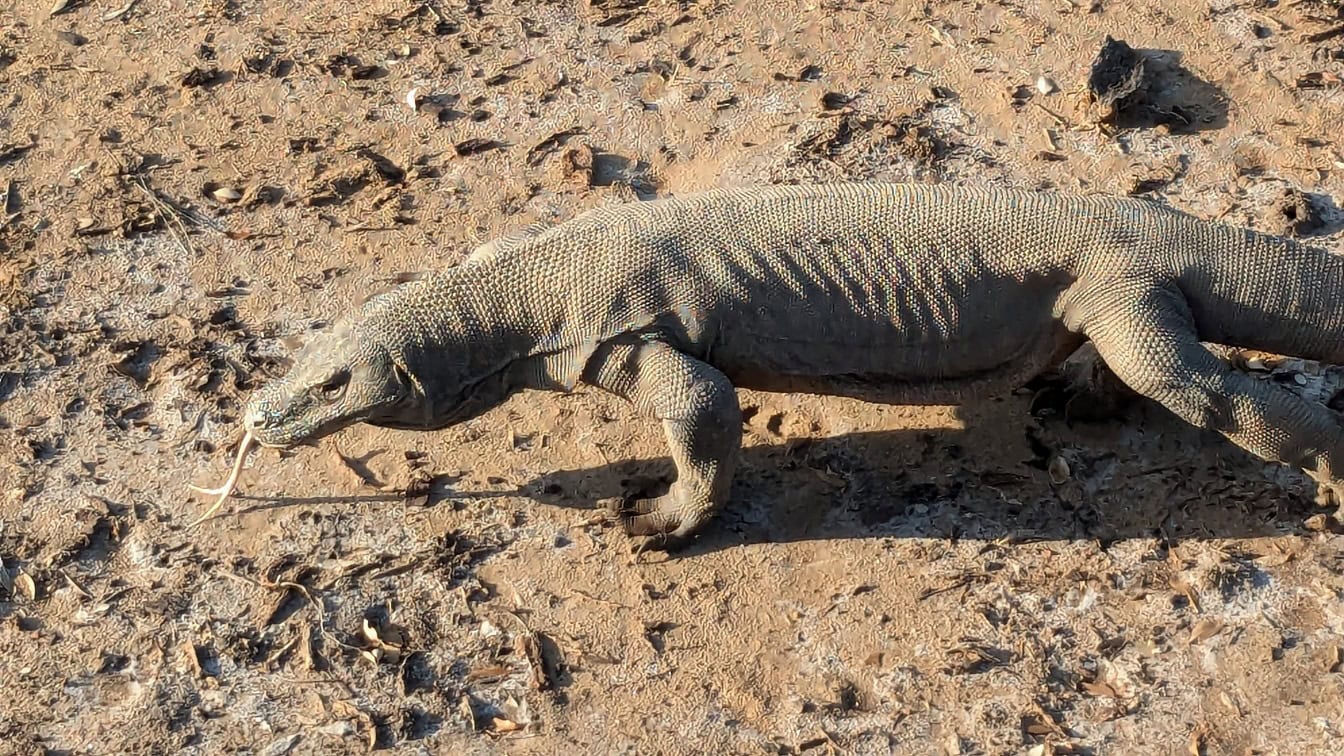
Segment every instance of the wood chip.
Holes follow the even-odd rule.
[[[492,717],[492,729],[497,732],[503,733],[516,731],[522,729],[521,725],[511,720],[496,717]]]
[[[325,666],[323,659],[315,645],[311,626],[305,623],[300,629],[300,644],[299,648],[300,654],[306,668],[313,671],[321,671]]]
[[[542,648],[537,636],[533,633],[528,633],[520,638],[520,647],[528,661],[530,670],[530,685],[537,690],[547,690],[552,688],[553,684]]]
[[[1104,682],[1083,682],[1080,686],[1084,692],[1092,696],[1100,697],[1121,698],[1119,692],[1112,686]]]
[[[1298,78],[1296,82],[1297,89],[1320,89],[1339,86],[1344,80],[1338,75],[1332,72],[1327,71],[1309,72]]]
[[[1187,645],[1192,645],[1211,638],[1215,636],[1223,630],[1224,624],[1221,620],[1214,618],[1205,618],[1197,622],[1192,629]]]
[[[37,597],[37,588],[35,582],[31,576],[20,570],[13,576],[13,584],[19,595],[22,595],[30,601],[35,601]]]
[[[1049,461],[1048,468],[1049,477],[1054,485],[1060,485],[1068,481],[1071,476],[1071,470],[1067,461],[1062,456],[1055,456]]]
[[[476,668],[469,671],[465,678],[468,683],[481,682],[492,682],[497,681],[506,677],[512,672],[512,668],[506,665],[490,665]]]
[[[222,203],[232,203],[241,200],[243,196],[241,192],[231,187],[223,186],[213,188],[209,192],[210,196],[215,200]]]

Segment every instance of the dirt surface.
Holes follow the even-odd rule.
[[[1208,218],[1307,237],[1340,249],[1344,187],[1344,18],[1331,2],[1085,0],[950,2],[372,2],[360,3],[138,0],[0,3],[0,659],[0,753],[479,753],[1324,754],[1344,751],[1344,545],[1300,473],[1260,463],[1139,401],[1110,407],[1096,391],[1072,392],[1056,380],[964,409],[882,407],[812,396],[743,394],[748,446],[731,505],[685,553],[631,555],[630,542],[593,507],[671,471],[658,429],[603,394],[525,395],[463,427],[431,434],[353,428],[313,448],[253,454],[226,515],[185,528],[209,501],[186,490],[226,476],[241,403],[300,339],[400,273],[450,265],[491,236],[600,205],[759,182],[877,178],[997,183],[1148,196]],[[1101,77],[1133,102],[1085,97],[1093,60],[1109,35],[1132,46],[1148,79],[1132,79],[1123,55]],[[1332,401],[1340,372],[1290,362],[1268,377]]]

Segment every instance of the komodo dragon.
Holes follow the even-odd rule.
[[[1196,426],[1215,430],[1260,458],[1298,466],[1327,488],[1344,465],[1344,427],[1328,409],[1233,369],[1201,341],[1337,363],[1344,361],[1344,258],[1288,240],[1194,218],[1148,201],[964,186],[857,183],[727,190],[598,209],[549,228],[536,226],[481,246],[462,264],[378,295],[300,350],[288,376],[255,392],[245,410],[245,437],[226,485],[201,492],[220,496],[202,520],[227,499],[251,443],[280,448],[321,437],[358,422],[398,429],[436,430],[479,416],[522,388],[570,392],[581,381],[626,398],[638,410],[661,420],[678,475],[666,495],[634,502],[619,514],[626,534],[680,540],[696,531],[725,501],[740,449],[741,419],[735,388],[848,396],[884,404],[955,404],[1015,388],[1091,340],[1105,364],[1122,382]]]

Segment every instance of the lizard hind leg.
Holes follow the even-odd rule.
[[[1138,393],[1158,403],[1192,425],[1216,431],[1236,445],[1266,461],[1284,463],[1303,470],[1319,484],[1338,490],[1339,476],[1344,473],[1344,427],[1330,410],[1270,382],[1257,380],[1219,359],[1199,340],[1188,307],[1179,292],[1157,286],[1102,304],[1084,326],[1101,356],[1118,377]]]

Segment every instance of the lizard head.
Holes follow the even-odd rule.
[[[315,336],[295,355],[294,366],[282,379],[264,386],[255,392],[247,404],[243,425],[256,441],[265,446],[284,447],[315,440],[360,422],[379,424],[398,421],[415,414],[418,393],[407,372],[386,348],[350,322],[341,322],[330,331]]]

